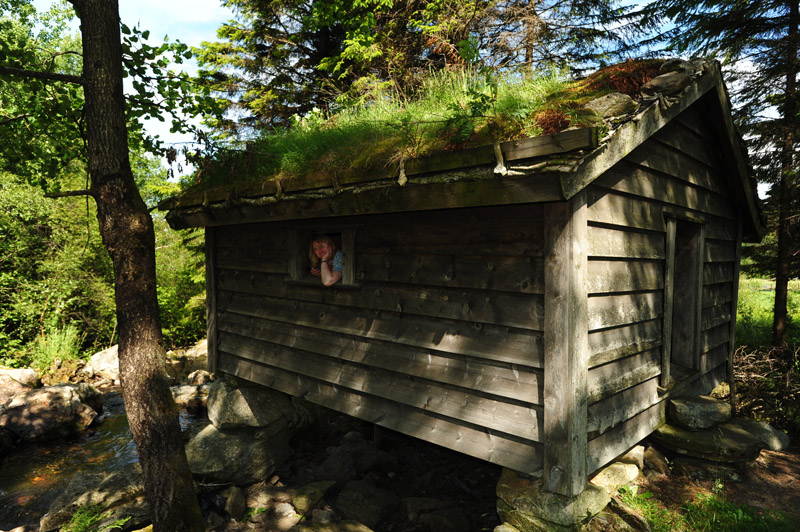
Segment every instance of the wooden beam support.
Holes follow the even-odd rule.
[[[546,490],[569,496],[577,495],[585,489],[587,480],[586,459],[587,454],[588,368],[588,323],[586,275],[587,269],[587,216],[586,193],[579,193],[571,201],[548,204],[546,212],[545,247],[545,285],[544,306],[545,310],[544,357],[544,486]]]
[[[743,236],[743,223],[741,218],[738,223],[737,234],[737,239],[735,245],[735,257],[733,267],[732,295],[730,317],[730,332],[728,348],[727,377],[730,389],[730,400],[734,413],[736,406],[736,397],[734,371],[735,337],[738,300],[738,296],[740,269],[741,251]]]
[[[206,276],[206,309],[207,331],[207,349],[208,371],[212,373],[216,373],[218,360],[217,337],[217,317],[215,259],[216,255],[215,242],[215,234],[217,229],[213,227],[207,227],[205,230],[205,254]]]

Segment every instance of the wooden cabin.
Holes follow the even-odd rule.
[[[676,95],[656,94],[601,140],[594,129],[582,129],[499,144],[500,157],[492,146],[407,162],[399,184],[397,167],[387,176],[346,175],[333,186],[311,188],[301,180],[259,183],[188,192],[163,204],[173,228],[205,227],[209,356],[213,372],[233,375],[421,439],[531,475],[543,476],[547,490],[573,496],[584,489],[588,476],[642,440],[665,420],[665,400],[678,395],[703,393],[730,377],[741,242],[758,239],[763,227],[743,148],[731,120],[729,102],[718,66],[706,62]],[[308,241],[313,233],[333,234],[344,254],[343,281],[328,289],[308,273]]]

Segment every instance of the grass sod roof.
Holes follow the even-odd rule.
[[[605,68],[580,81],[568,82],[552,71],[538,78],[514,78],[498,82],[467,72],[433,77],[418,101],[399,105],[377,92],[371,101],[327,118],[317,115],[301,119],[289,131],[266,135],[241,150],[205,162],[198,173],[198,182],[182,194],[163,202],[158,208],[170,211],[168,218],[175,227],[202,225],[181,219],[192,212],[231,208],[237,205],[265,206],[287,201],[332,198],[347,192],[355,194],[382,188],[488,179],[523,179],[535,175],[559,175],[560,186],[541,191],[545,200],[569,199],[703,95],[714,90],[722,108],[718,128],[732,145],[727,162],[742,183],[739,201],[751,212],[744,232],[755,238],[761,231],[760,217],[743,150],[730,118],[727,96],[717,65],[706,61],[640,60]],[[625,93],[638,103],[622,115],[603,117],[584,106],[609,93]],[[663,83],[648,91],[651,79],[667,77],[676,70],[682,74],[675,88]]]

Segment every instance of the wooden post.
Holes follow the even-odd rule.
[[[700,370],[700,359],[702,355],[702,317],[705,255],[705,244],[706,224],[700,224],[695,243],[697,250],[696,264],[694,266],[697,277],[694,289],[695,290],[694,311],[695,320],[694,325],[694,337],[691,369],[696,370]]]
[[[585,489],[587,481],[587,430],[588,328],[586,275],[587,265],[587,214],[586,195],[583,191],[566,202],[553,203],[546,206],[545,250],[544,337],[544,486],[546,490],[569,496],[577,495]]]
[[[731,308],[729,346],[727,374],[730,390],[730,401],[735,414],[736,403],[734,371],[735,337],[737,313],[741,252],[743,228],[743,223],[741,217],[738,221],[736,245],[734,257],[733,271]]]
[[[674,218],[667,219],[665,263],[664,308],[662,334],[662,352],[660,386],[667,390],[670,386],[670,368],[672,341],[672,326],[674,293],[675,259],[676,230],[677,224]]]
[[[207,331],[207,351],[208,371],[212,373],[216,373],[218,360],[217,341],[216,289],[215,261],[216,251],[215,247],[216,241],[215,237],[216,229],[213,227],[205,227],[205,254],[206,276],[206,309]]]

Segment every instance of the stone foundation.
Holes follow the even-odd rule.
[[[588,483],[583,492],[573,498],[544,490],[541,479],[529,478],[505,468],[497,485],[497,511],[502,521],[512,526],[520,532],[570,532],[580,530],[581,526],[609,504],[610,498],[605,488]]]

